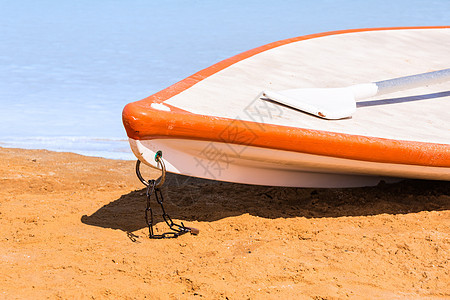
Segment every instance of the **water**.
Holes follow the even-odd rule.
[[[0,125],[0,146],[67,151],[88,155],[119,159],[133,159],[121,121],[121,110],[127,103],[144,98],[212,64],[244,51],[278,40],[319,32],[354,28],[375,27],[447,25],[450,20],[450,0],[411,0],[355,1],[345,0],[285,1],[252,0],[248,1],[187,1],[183,0],[163,1],[135,0],[62,1],[52,0],[0,0]]]

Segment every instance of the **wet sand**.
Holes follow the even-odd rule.
[[[174,220],[199,229],[199,236],[187,234],[171,240],[150,240],[144,218],[145,190],[134,174],[134,162],[110,160],[42,150],[0,149],[0,299],[70,299],[74,298],[109,299],[340,299],[348,298],[363,299],[446,299],[450,298],[450,182],[409,180],[394,184],[381,184],[376,187],[341,189],[286,188],[243,185],[202,180],[171,175],[162,188],[167,211]],[[168,230],[155,204],[156,233],[162,233]]]

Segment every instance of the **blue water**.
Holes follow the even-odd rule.
[[[121,159],[133,159],[121,121],[121,111],[125,104],[148,96],[210,65],[239,53],[277,40],[325,31],[369,27],[450,25],[450,0],[411,0],[355,1],[345,0],[285,1],[249,0],[208,1],[92,0],[63,1],[59,0],[0,0],[0,120],[0,146],[68,151],[87,155]]]

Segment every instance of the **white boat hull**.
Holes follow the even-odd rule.
[[[145,99],[128,104],[123,110],[123,119],[133,152],[144,163],[155,167],[154,152],[161,150],[168,171],[197,177],[250,184],[305,187],[343,187],[375,185],[381,180],[390,181],[396,178],[411,178],[441,180],[450,180],[450,81],[422,86],[413,89],[375,96],[356,103],[356,110],[352,117],[339,120],[325,120],[279,104],[275,104],[260,96],[263,90],[283,91],[293,89],[323,88],[331,89],[369,82],[376,82],[449,68],[450,27],[429,27],[425,28],[389,28],[348,30],[305,36],[272,43],[240,54],[209,67]]]
[[[308,154],[249,146],[214,142],[174,139],[139,140],[129,139],[131,148],[138,159],[146,164],[158,168],[154,158],[157,151],[162,151],[167,171],[174,173],[215,180],[251,184],[275,186],[306,187],[351,187],[376,185],[382,180],[389,182],[397,181],[401,178],[420,178],[444,180],[450,180],[450,168],[443,168],[429,167],[361,161]]]

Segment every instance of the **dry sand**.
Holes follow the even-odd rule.
[[[167,209],[175,221],[201,229],[198,236],[186,235],[170,240],[149,240],[144,218],[145,190],[134,174],[134,162],[85,157],[76,154],[0,148],[0,298],[11,299],[73,298],[112,299],[195,299],[314,299],[369,298],[450,299],[450,182],[408,181],[390,185],[382,184],[376,187],[347,189],[316,189],[265,187],[223,183],[171,176],[163,189]],[[168,229],[158,215],[156,228],[160,234]]]

